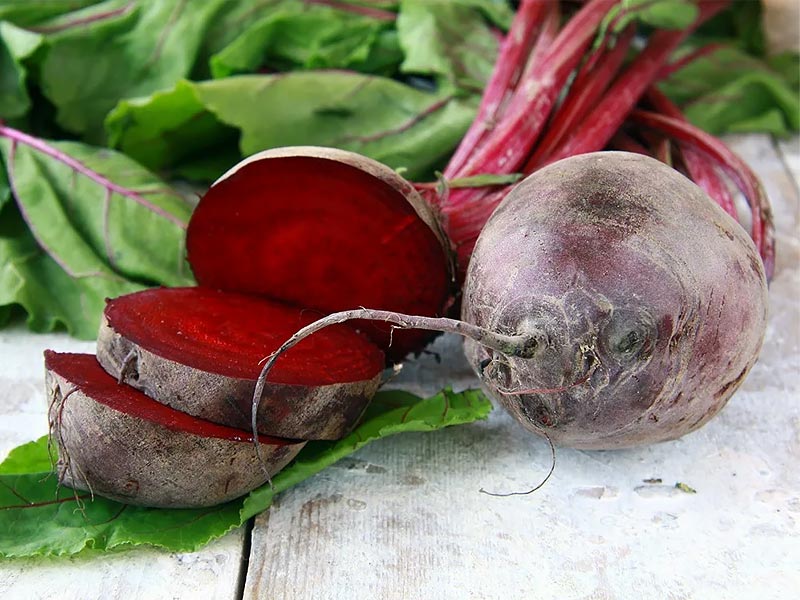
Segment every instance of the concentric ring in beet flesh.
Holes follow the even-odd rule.
[[[194,212],[186,235],[189,261],[199,284],[211,288],[254,294],[327,313],[363,307],[430,316],[444,315],[450,302],[451,281],[448,257],[429,209],[409,184],[384,165],[335,150],[302,148],[297,151],[320,155],[275,155],[273,150],[246,160],[209,189]],[[391,332],[389,325],[362,322],[354,324],[386,351],[390,359],[400,359],[410,351],[420,351],[431,334],[419,331]]]
[[[195,369],[233,378],[255,379],[261,371],[263,359],[273,352],[297,330],[319,318],[319,312],[304,310],[256,297],[218,291],[201,287],[186,288],[156,288],[122,296],[108,301],[105,313],[106,322],[116,333],[145,350],[160,357]],[[384,360],[382,352],[365,337],[344,325],[336,325],[327,328],[302,341],[283,355],[270,373],[270,382],[275,383],[315,386],[370,380],[382,371]]]

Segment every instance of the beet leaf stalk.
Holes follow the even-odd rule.
[[[569,156],[603,149],[611,140],[644,93],[663,72],[663,68],[673,51],[698,26],[727,6],[728,0],[712,0],[699,2],[697,17],[690,27],[679,30],[657,30],[651,36],[646,46],[623,72],[619,72],[632,40],[633,26],[627,26],[616,36],[604,23],[619,3],[590,0],[568,21],[547,51],[529,57],[525,70],[504,109],[494,113],[496,123],[487,129],[484,111],[480,112],[476,128],[481,133],[468,136],[457,151],[457,159],[445,169],[445,178],[467,177],[482,173],[502,174],[521,171],[529,174],[544,165]],[[453,190],[437,200],[448,234],[456,250],[462,276],[478,234],[489,216],[508,191],[506,186]],[[500,77],[489,82],[482,106],[494,106],[500,91],[494,85]],[[602,37],[596,49],[585,58],[585,52],[600,30]],[[470,153],[465,146],[480,137]],[[559,99],[567,87],[569,92],[563,100]]]
[[[542,0],[523,0],[507,34],[503,41],[491,76],[481,99],[478,114],[447,165],[445,177],[452,178],[463,166],[475,147],[496,124],[502,107],[516,87],[532,48],[538,37],[542,37],[541,25],[549,6],[554,8],[550,12],[556,12],[559,4]]]
[[[549,162],[575,155],[600,150],[604,147],[623,123],[627,114],[635,105],[646,90],[659,75],[662,67],[679,44],[697,27],[726,7],[727,1],[712,1],[699,2],[699,15],[691,27],[676,31],[666,30],[656,31],[650,38],[646,47],[612,85],[595,108],[551,156]]]
[[[457,168],[449,166],[445,170],[445,178],[456,178],[473,176],[481,173],[504,174],[517,172],[527,158],[544,128],[559,97],[575,68],[579,66],[601,23],[616,2],[612,0],[591,0],[571,18],[547,48],[526,57],[527,65],[504,111],[483,138],[482,143],[472,149],[467,160]],[[439,199],[439,206],[449,237],[456,248],[459,268],[463,274],[475,239],[499,200],[494,201],[498,189],[471,188],[452,191],[447,197]],[[494,89],[487,89],[487,93],[495,94]],[[487,195],[493,196],[487,203]]]

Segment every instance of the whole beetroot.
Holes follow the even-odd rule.
[[[695,185],[669,166],[642,155],[604,151],[561,160],[527,178],[508,195],[483,229],[470,262],[464,292],[461,318],[474,325],[508,335],[533,334],[541,341],[534,357],[510,357],[467,339],[466,355],[494,397],[531,431],[548,435],[555,444],[588,449],[614,448],[674,439],[703,425],[725,405],[757,359],[766,324],[767,288],[762,261],[746,232]]]

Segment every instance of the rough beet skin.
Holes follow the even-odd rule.
[[[93,355],[60,353],[45,351],[46,387],[50,405],[49,415],[52,438],[59,448],[58,474],[60,482],[70,487],[95,493],[124,503],[169,508],[212,506],[235,498],[261,485],[291,461],[304,446],[304,442],[259,436],[262,460],[254,454],[252,435],[248,432],[201,420],[161,404],[126,385],[121,385],[103,370]]]
[[[467,339],[465,349],[473,368],[482,376],[490,394],[531,431],[549,436],[555,444],[588,449],[614,448],[674,439],[703,425],[723,407],[757,359],[766,324],[767,289],[763,264],[748,234],[696,186],[668,165],[647,157],[621,152],[602,152],[573,157],[544,168],[518,185],[499,206],[481,233],[468,269],[461,315],[466,322],[507,334],[537,333],[542,342],[532,358],[506,357]]]
[[[315,313],[259,298],[198,287],[150,289],[108,300],[98,337],[97,358],[108,373],[160,402],[197,417],[237,428],[249,428],[251,420],[251,403],[261,363],[294,331],[315,319]],[[379,385],[384,362],[383,353],[363,336],[345,325],[327,330],[306,342],[281,360],[262,396],[258,412],[259,433],[297,439],[339,439],[354,427]]]

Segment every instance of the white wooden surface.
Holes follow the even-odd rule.
[[[495,498],[478,492],[481,487],[494,491],[523,490],[538,482],[549,468],[549,448],[497,409],[486,422],[427,434],[406,434],[376,443],[281,495],[271,510],[256,519],[248,557],[245,531],[234,532],[197,553],[173,554],[147,549],[66,559],[0,561],[0,598],[148,598],[410,598],[557,598],[561,599],[654,598],[794,598],[800,589],[800,258],[800,137],[777,144],[762,135],[727,140],[759,172],[773,201],[778,225],[778,269],[770,291],[771,319],[761,360],[725,410],[705,428],[674,442],[625,451],[601,452],[558,450],[556,472],[545,488],[530,496]],[[47,347],[63,350],[91,350],[91,346],[60,335],[32,336],[18,327],[0,332],[0,458],[11,448],[46,431],[40,352]],[[455,339],[442,337],[433,348],[442,354],[442,365],[429,355],[408,366],[394,383],[421,393],[436,391],[444,380],[458,389],[476,384]],[[698,491],[690,495],[673,486],[681,481]],[[662,484],[644,482],[659,477]]]

